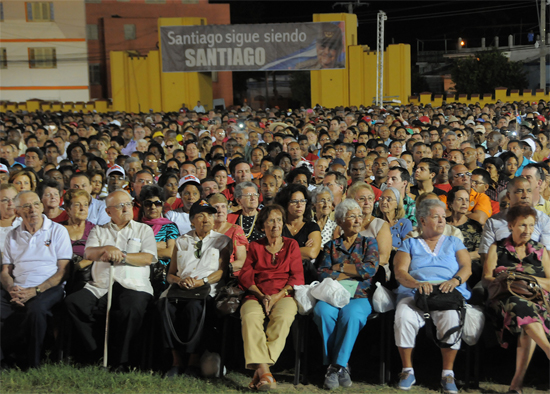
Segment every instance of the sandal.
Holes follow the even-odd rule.
[[[255,390],[257,389],[256,385],[258,384],[259,380],[258,374],[257,370],[256,370],[253,377],[252,381],[249,383],[248,388],[251,390]]]
[[[272,389],[276,389],[276,382],[271,373],[265,373],[260,377],[259,382],[256,386],[257,389],[261,391],[268,391]]]

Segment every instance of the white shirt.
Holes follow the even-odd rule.
[[[177,265],[178,269],[177,274],[180,278],[195,277],[202,279],[219,270],[220,266],[219,260],[220,256],[220,251],[233,241],[225,235],[212,230],[202,241],[201,254],[201,258],[197,258],[195,254],[197,250],[196,244],[200,241],[193,230],[186,234],[181,236],[176,240],[177,256]],[[211,285],[211,291],[210,295],[215,295],[217,283]]]
[[[88,237],[86,244],[86,248],[92,247],[113,246],[127,253],[148,253],[153,255],[152,263],[157,263],[157,248],[154,234],[152,229],[148,225],[131,220],[121,231],[116,225],[111,222],[101,226],[97,226],[92,229]],[[127,264],[123,265],[116,265],[114,269],[114,280],[125,288],[132,290],[145,292],[153,295],[153,290],[150,281],[150,266],[135,266]],[[110,263],[99,261],[94,261],[92,268],[92,274],[93,282],[85,285],[85,288],[92,292],[98,299],[107,293],[109,282],[109,277]]]
[[[204,113],[205,111],[205,110],[204,106],[200,105],[199,107],[198,105],[194,107],[193,110],[194,111],[198,113]]]
[[[36,233],[31,235],[25,228],[24,223],[9,232],[6,238],[2,264],[6,265],[13,264],[13,268],[14,284],[26,288],[38,286],[58,272],[58,260],[70,260],[73,255],[73,251],[69,233],[65,227],[50,220],[44,215],[42,215],[44,221],[42,226]]]
[[[190,219],[188,213],[175,211],[171,210],[166,213],[166,218],[170,220],[176,224],[180,233],[181,234],[185,234],[192,230]]]
[[[98,225],[103,225],[109,223],[111,219],[105,210],[106,208],[106,203],[102,200],[93,199],[89,207],[88,217],[87,220],[92,223]]]
[[[0,252],[4,253],[5,246],[5,242],[8,234],[11,230],[19,226],[22,222],[22,218],[20,217],[16,217],[13,222],[11,226],[4,227],[0,227]]]

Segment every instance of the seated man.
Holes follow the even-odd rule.
[[[85,252],[85,258],[94,261],[92,268],[92,282],[86,284],[84,288],[68,296],[65,301],[71,318],[87,352],[92,352],[101,349],[101,343],[94,338],[94,308],[102,309],[106,308],[109,280],[109,261],[115,265],[113,292],[110,326],[110,343],[109,362],[116,370],[124,370],[128,367],[131,338],[139,331],[147,305],[153,299],[153,291],[150,281],[150,264],[157,262],[157,249],[153,230],[148,225],[133,221],[132,202],[131,196],[126,191],[115,191],[106,198],[106,210],[112,221],[106,225],[94,227],[88,237]]]
[[[54,305],[62,301],[64,294],[62,283],[68,271],[68,264],[73,254],[71,242],[67,229],[47,218],[43,213],[43,206],[37,194],[31,191],[24,191],[15,196],[16,214],[22,218],[22,224],[8,233],[3,256],[1,278],[2,287],[1,294],[1,305],[2,345],[0,349],[0,361],[7,355],[19,348],[24,341],[26,342],[27,361],[29,367],[39,367],[41,350],[47,327],[47,319]]]

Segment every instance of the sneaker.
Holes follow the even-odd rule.
[[[399,383],[398,385],[399,389],[404,390],[410,390],[412,386],[416,383],[415,376],[415,375],[408,372],[403,372],[398,375],[399,379]]]
[[[352,382],[349,371],[347,368],[343,367],[338,371],[338,381],[340,386],[347,388],[352,386]]]
[[[181,374],[180,369],[181,368],[177,366],[173,366],[169,371],[168,370],[164,376],[165,379],[173,379],[180,375]]]
[[[447,375],[441,379],[441,383],[442,391],[445,394],[457,394],[458,390],[455,382],[455,378],[451,375]]]
[[[339,370],[336,366],[330,365],[327,370],[327,372],[325,376],[324,384],[324,388],[328,390],[333,390],[339,387]]]

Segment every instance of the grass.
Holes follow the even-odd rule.
[[[69,365],[48,363],[39,369],[31,370],[25,372],[15,369],[3,371],[0,378],[0,386],[3,393],[228,393],[249,392],[247,385],[251,378],[251,373],[247,375],[236,372],[230,372],[224,379],[197,379],[189,377],[181,377],[171,380],[163,379],[161,374],[151,372],[133,371],[129,373],[111,373],[98,366],[75,367]],[[292,374],[287,373],[275,374],[278,384],[277,393],[327,393],[320,387],[321,381],[315,384],[293,386],[292,381]],[[353,386],[348,389],[338,389],[335,393],[404,393],[394,387],[388,386],[373,385],[355,381]],[[474,393],[503,393],[507,391],[507,386],[486,382],[481,382],[481,389],[468,391]],[[436,393],[436,390],[420,386],[413,386],[411,393]],[[546,391],[527,389],[528,393],[543,393]]]

